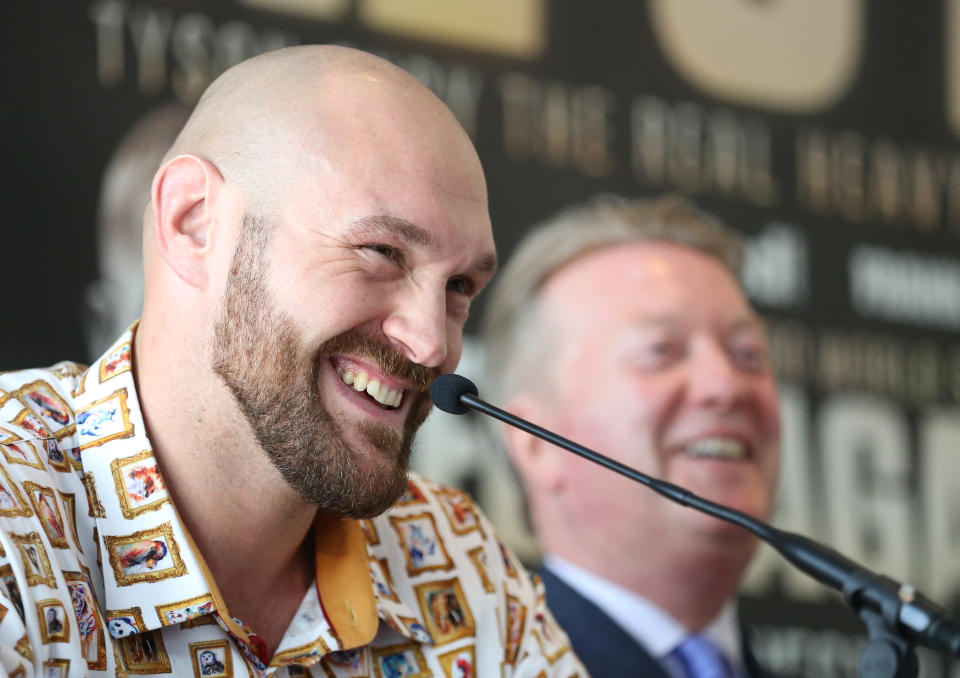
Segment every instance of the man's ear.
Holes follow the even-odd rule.
[[[545,441],[514,427],[503,424],[503,429],[509,454],[527,487],[536,488],[549,493],[560,491],[566,483],[565,475],[566,467],[564,455],[568,453]],[[543,410],[538,401],[528,396],[520,396],[511,400],[504,409],[516,415],[534,422],[543,423]]]
[[[154,238],[157,252],[172,270],[187,284],[199,288],[205,288],[209,282],[208,257],[211,247],[212,230],[216,223],[216,212],[213,205],[224,178],[214,165],[208,161],[193,155],[179,155],[163,164],[154,177],[151,196],[154,213]]]

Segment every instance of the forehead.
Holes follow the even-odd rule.
[[[642,242],[614,246],[581,256],[552,275],[542,287],[542,297],[549,307],[562,309],[565,314],[604,319],[659,317],[710,321],[729,318],[745,319],[756,317],[734,276],[715,258],[692,248],[665,242]]]

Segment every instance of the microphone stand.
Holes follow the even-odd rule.
[[[430,395],[440,409],[455,414],[463,414],[472,409],[502,421],[627,477],[676,502],[742,527],[770,545],[794,566],[820,582],[841,592],[847,602],[867,626],[870,641],[862,653],[858,667],[860,678],[917,678],[919,670],[915,647],[918,643],[960,658],[960,630],[951,623],[942,609],[915,591],[912,586],[901,584],[888,577],[874,573],[830,548],[801,535],[781,530],[741,512],[702,498],[676,485],[649,476],[492,405],[479,398],[476,386],[460,375],[443,375],[435,380]]]

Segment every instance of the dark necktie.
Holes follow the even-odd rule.
[[[667,664],[686,678],[733,678],[734,674],[724,655],[707,638],[699,634],[691,634],[667,656]]]

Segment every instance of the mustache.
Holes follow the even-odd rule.
[[[407,360],[398,348],[385,339],[356,331],[350,331],[327,340],[321,346],[318,353],[323,358],[338,354],[346,354],[364,358],[375,364],[381,372],[388,376],[406,381],[416,390],[426,392],[434,379],[440,373],[439,369],[425,366]]]

